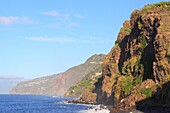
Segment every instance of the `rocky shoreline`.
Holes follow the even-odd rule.
[[[163,104],[155,103],[154,100],[149,100],[142,102],[137,103],[136,106],[127,107],[120,105],[114,107],[112,106],[105,106],[101,104],[100,105],[96,103],[92,102],[94,103],[90,103],[81,99],[78,99],[74,100],[68,101],[68,103],[79,104],[95,105],[99,107],[95,108],[92,107],[88,108],[88,109],[92,109],[96,111],[99,110],[107,110],[105,109],[109,110],[110,113],[170,113],[170,106],[166,104]]]
[[[68,103],[81,104],[86,104],[97,105],[99,105],[95,102],[84,101],[81,97],[80,99],[76,99],[74,100],[68,101]]]

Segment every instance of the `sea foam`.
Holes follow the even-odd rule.
[[[88,109],[79,111],[78,113],[110,113],[110,112],[107,108],[106,106],[98,105],[93,107],[92,107]]]

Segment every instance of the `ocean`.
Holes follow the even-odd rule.
[[[0,95],[0,113],[105,113],[110,112],[106,109],[102,109],[104,110],[97,109],[97,106],[93,105],[75,104],[71,104],[66,102],[69,100],[73,100],[73,98],[65,98],[52,96],[34,95]],[[95,108],[93,109],[87,109],[89,108]]]

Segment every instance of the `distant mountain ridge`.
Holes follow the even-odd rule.
[[[94,55],[88,59],[87,60],[86,62],[77,66],[73,67],[69,69],[63,73],[53,75],[44,77],[42,77],[27,81],[17,84],[17,86],[12,89],[10,93],[13,94],[39,94],[56,95],[64,95],[64,94],[70,87],[74,85],[79,81],[81,80],[92,71],[97,69],[101,67],[102,67],[103,59],[104,55],[102,54],[96,54]]]

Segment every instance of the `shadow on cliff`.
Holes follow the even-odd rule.
[[[122,72],[122,69],[124,61],[126,61],[127,58],[130,58],[131,54],[130,56],[130,51],[126,52],[126,48],[127,44],[129,41],[127,40],[130,40],[130,35],[126,35],[122,40],[119,45],[120,49],[121,49],[121,53],[120,58],[118,64],[119,72]]]
[[[152,97],[138,102],[136,102],[136,109],[143,112],[144,113],[170,113],[170,81],[166,83],[161,86],[163,87],[157,88],[156,94],[155,92]]]
[[[108,94],[106,92],[102,92],[103,77],[101,77],[97,80],[99,81],[94,84],[95,86],[95,87],[92,92],[97,94],[96,100],[97,104],[103,104],[109,106],[113,106],[114,105],[113,100],[114,96],[113,98],[113,94],[108,97]]]
[[[120,58],[118,64],[119,72],[122,72],[123,63],[129,58],[131,57],[130,49],[126,49],[129,48],[130,48],[131,44],[131,42],[133,39],[134,38],[139,36],[140,34],[140,30],[138,28],[138,23],[135,23],[134,28],[132,28],[132,30],[129,35],[124,36],[124,37],[119,44],[119,46],[121,50]]]
[[[97,94],[96,101],[97,103],[101,104],[102,100],[102,88],[101,90],[102,87],[103,77],[100,77],[96,83],[95,84],[94,83],[95,87],[92,92]]]

